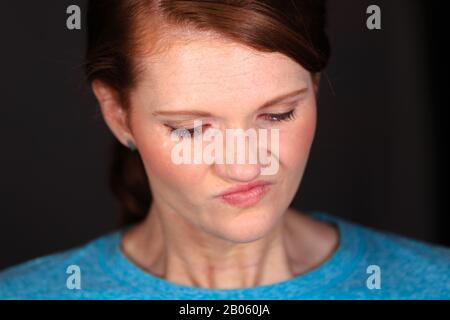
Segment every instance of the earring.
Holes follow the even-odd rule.
[[[135,151],[136,149],[136,145],[130,140],[128,140],[127,143],[128,148],[132,151]]]

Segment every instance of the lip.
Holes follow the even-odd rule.
[[[218,195],[221,200],[228,204],[236,207],[243,208],[248,207],[255,204],[261,200],[265,195],[269,191],[271,183],[267,181],[255,181],[255,182],[230,188],[224,192]]]

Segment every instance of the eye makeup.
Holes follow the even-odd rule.
[[[293,109],[289,111],[284,113],[270,113],[264,114],[261,116],[266,117],[266,119],[264,119],[272,122],[276,122],[287,121],[295,119],[295,109]]]
[[[211,126],[208,124],[191,128],[181,127],[177,127],[167,124],[163,125],[168,128],[170,134],[175,133],[179,137],[185,137],[190,138],[197,134],[206,129]],[[271,122],[280,122],[294,120],[295,118],[295,108],[287,112],[281,113],[270,113],[262,114],[263,120]]]
[[[178,127],[174,127],[170,125],[166,124],[163,125],[168,128],[170,134],[175,133],[176,136],[181,137],[185,137],[190,138],[194,136],[195,135],[199,134],[202,128],[209,127],[209,125],[198,126],[193,128]]]
[[[264,121],[275,124],[290,121],[296,119],[296,110],[304,99],[304,96],[291,101],[288,101],[281,104],[280,105],[290,108],[290,110],[285,112],[273,112],[263,113],[257,116],[259,118]],[[181,125],[180,120],[179,125],[174,124],[178,122],[170,123],[165,123],[164,126],[168,128],[170,134],[174,133],[178,137],[191,138],[199,134],[206,129],[212,125],[210,124],[205,124],[200,126],[194,127],[190,126],[185,126]]]

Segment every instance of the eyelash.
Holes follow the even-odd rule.
[[[293,110],[283,113],[279,113],[265,114],[264,116],[268,117],[267,121],[272,122],[276,122],[289,121],[295,119],[295,109],[291,109]],[[195,133],[195,131],[199,131],[201,127],[189,128],[191,129],[185,128],[178,128],[165,124],[165,125],[169,130],[171,134],[177,130],[179,130],[180,131],[176,134],[178,137],[182,137],[186,135],[188,138],[192,137]]]
[[[291,109],[293,110],[284,113],[274,114],[266,114],[264,115],[268,117],[272,119],[267,121],[276,122],[287,121],[295,119],[295,109]]]
[[[178,130],[178,131],[176,134],[177,137],[181,137],[186,136],[189,138],[193,136],[196,133],[194,132],[200,130],[200,127],[190,128],[192,129],[184,128],[176,128],[169,125],[165,125],[169,130],[171,134]]]

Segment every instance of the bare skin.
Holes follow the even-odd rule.
[[[157,55],[139,57],[142,64],[138,85],[130,91],[130,104],[128,109],[123,106],[115,91],[100,81],[93,81],[92,88],[98,100],[105,120],[115,137],[125,145],[132,140],[142,159],[153,195],[153,203],[147,219],[127,233],[122,242],[122,250],[129,259],[149,273],[176,283],[203,288],[237,288],[270,284],[286,280],[315,268],[332,255],[338,243],[338,232],[331,226],[294,213],[289,207],[297,191],[305,169],[316,126],[316,99],[318,79],[295,61],[279,53],[263,53],[239,44],[202,34],[190,34],[187,42],[170,39],[171,45]],[[227,164],[175,164],[170,156],[175,144],[171,141],[168,126],[192,130],[194,120],[200,120],[217,129],[239,128],[278,129],[280,152],[278,156],[279,170],[272,176],[261,176],[261,163]],[[262,179],[271,183],[270,190],[258,203],[244,209],[222,203],[216,196],[233,187]],[[284,121],[274,121],[272,116],[291,112],[296,116]],[[263,108],[270,101],[278,102]]]
[[[325,262],[336,250],[339,240],[338,232],[334,226],[320,222],[302,214],[294,209],[289,208],[279,223],[270,234],[260,240],[244,244],[235,244],[222,240],[213,239],[207,233],[197,237],[176,237],[177,231],[173,224],[169,227],[164,225],[165,221],[158,214],[157,210],[153,210],[145,221],[135,227],[125,234],[122,243],[122,250],[125,255],[138,266],[149,273],[172,282],[189,286],[205,288],[232,288],[251,287],[271,284],[287,280],[316,268]]]

